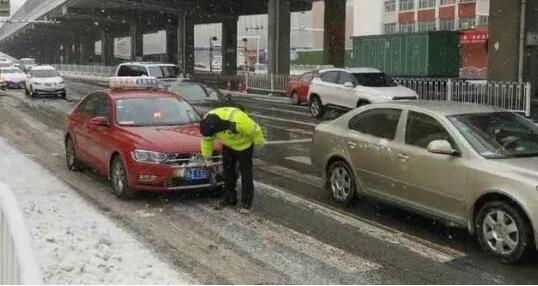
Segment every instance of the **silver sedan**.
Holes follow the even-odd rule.
[[[333,121],[320,124],[315,131],[312,152],[313,167],[325,176],[327,188],[337,202],[348,203],[358,194],[373,197],[403,207],[467,228],[476,237],[483,248],[506,262],[516,262],[535,250],[538,225],[538,128],[522,116],[504,110],[469,104],[420,101],[375,104],[354,110]]]

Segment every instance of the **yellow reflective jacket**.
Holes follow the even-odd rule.
[[[204,157],[211,157],[213,154],[213,147],[215,138],[218,140],[224,145],[236,151],[242,151],[247,149],[253,145],[251,144],[260,145],[264,144],[265,140],[263,131],[259,125],[255,122],[244,112],[237,108],[231,107],[225,107],[212,110],[207,114],[214,114],[218,116],[223,120],[234,122],[236,125],[237,133],[227,130],[216,134],[212,137],[204,137],[201,144],[201,152]]]

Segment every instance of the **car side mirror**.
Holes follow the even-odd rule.
[[[346,82],[344,85],[345,88],[353,88],[356,86],[351,82]]]
[[[91,119],[90,119],[89,123],[96,126],[108,127],[110,126],[110,122],[109,121],[106,117],[100,116],[96,117],[95,117]]]
[[[457,155],[458,153],[447,140],[435,140],[431,142],[430,142],[427,147],[428,152],[436,154],[453,155]]]

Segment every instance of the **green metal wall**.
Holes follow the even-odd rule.
[[[457,77],[459,74],[460,58],[458,32],[433,32],[406,34],[398,34],[358,37],[354,38],[353,53],[353,57],[348,64],[354,67],[373,67],[378,68],[393,76],[412,77]]]
[[[297,59],[292,61],[291,60],[291,64],[298,65],[323,65],[323,51],[321,50],[315,50],[311,51],[297,51]],[[351,59],[352,50],[346,50],[346,63],[350,63]]]

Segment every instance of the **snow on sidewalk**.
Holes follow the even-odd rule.
[[[73,190],[19,151],[8,145],[0,136],[0,174],[0,181],[5,183],[13,190],[23,211],[25,219],[32,236],[34,248],[43,272],[45,283],[50,284],[190,284],[194,282],[186,275],[178,272],[155,256],[149,249],[84,200]]]

